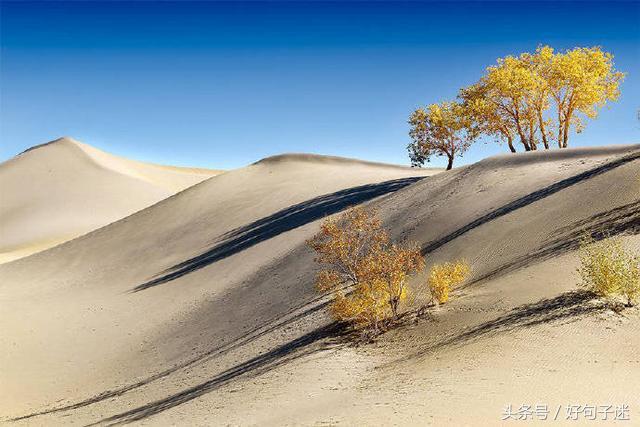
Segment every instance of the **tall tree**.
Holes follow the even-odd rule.
[[[495,103],[488,99],[486,92],[487,86],[480,84],[475,84],[461,90],[459,96],[476,131],[493,137],[499,141],[506,141],[511,152],[515,154],[516,150],[513,142],[515,133],[505,116],[505,112]]]
[[[409,118],[410,130],[409,134],[412,140],[408,147],[409,155],[413,166],[421,166],[430,160],[431,156],[446,156],[448,160],[447,170],[451,170],[455,156],[462,156],[474,140],[476,136],[476,132],[472,125],[471,117],[462,104],[455,102],[444,102],[440,104],[431,104],[426,109],[420,108],[416,109]]]
[[[552,121],[545,115],[550,106],[550,86],[546,77],[548,68],[549,61],[553,54],[553,49],[547,46],[537,48],[535,55],[531,55],[527,53],[521,55],[521,59],[526,63],[529,68],[533,82],[533,89],[529,95],[529,102],[534,110],[541,139],[545,149],[549,149],[552,138],[549,132],[553,126]]]
[[[491,115],[499,121],[501,126],[509,130],[509,132],[519,137],[521,143],[526,151],[535,150],[537,146],[537,132],[539,125],[538,115],[533,100],[539,83],[532,72],[528,58],[508,56],[498,59],[497,65],[488,67],[485,74],[477,84],[485,102],[493,108]]]
[[[584,123],[578,113],[588,118],[597,118],[598,110],[608,102],[617,100],[620,93],[619,87],[625,75],[615,70],[613,60],[613,55],[602,51],[600,47],[582,48],[575,48],[564,53],[554,53],[552,48],[545,46],[538,49],[536,53],[541,64],[541,72],[548,85],[550,95],[556,107],[557,119],[557,141],[560,148],[567,148],[569,135],[572,126],[578,133],[583,129]]]
[[[514,136],[518,137],[525,151],[536,150],[540,140],[547,150],[555,138],[560,148],[567,148],[570,129],[580,132],[584,126],[580,115],[595,119],[599,109],[609,101],[616,100],[619,95],[619,86],[625,74],[614,70],[613,55],[602,51],[599,47],[573,49],[564,53],[556,53],[550,46],[539,46],[534,54],[524,53],[516,57],[510,56],[498,59],[497,64],[487,68],[486,73],[478,83],[461,90],[459,96],[472,118],[475,125],[481,132],[506,141],[511,151],[516,152],[513,142]],[[554,114],[549,111],[553,104],[555,108]]]

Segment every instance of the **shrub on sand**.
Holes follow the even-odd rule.
[[[578,270],[582,280],[582,286],[599,296],[608,298],[618,296],[625,297],[627,306],[632,306],[640,296],[640,257],[625,249],[621,238],[609,238],[596,242],[589,238],[582,241],[580,252],[580,258],[581,264]]]
[[[448,301],[451,288],[463,282],[469,274],[470,269],[467,263],[463,261],[457,261],[452,263],[448,262],[441,264],[436,264],[431,268],[427,283],[433,299],[440,304],[442,304]]]
[[[373,211],[362,207],[354,207],[337,218],[330,218],[324,221],[318,234],[307,243],[317,252],[316,262],[327,266],[317,274],[316,286],[320,292],[329,292],[333,298],[331,309],[335,319],[376,333],[383,329],[390,321],[398,319],[400,303],[407,298],[409,274],[423,269],[423,260],[417,245],[403,246],[392,243],[380,220]]]

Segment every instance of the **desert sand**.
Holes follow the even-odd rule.
[[[640,316],[636,308],[617,314],[578,289],[576,249],[583,235],[621,234],[630,247],[640,251],[640,145],[573,149],[498,156],[450,171],[422,170],[315,155],[280,155],[208,179],[129,216],[47,250],[0,265],[0,347],[0,413],[10,425],[102,424],[141,423],[147,425],[426,425],[500,425],[505,405],[546,404],[553,413],[559,404],[629,405],[632,418],[640,416]],[[322,218],[363,202],[376,208],[395,239],[419,242],[428,265],[464,257],[472,267],[470,280],[455,291],[450,302],[368,344],[356,346],[344,340],[326,312],[326,300],[314,291],[315,257],[304,241],[316,233]],[[423,273],[411,281],[416,304],[426,298]]]
[[[112,155],[70,138],[64,137],[30,149],[0,165],[0,263],[19,258],[48,248],[120,219],[214,175],[220,171],[164,166],[140,162]]]

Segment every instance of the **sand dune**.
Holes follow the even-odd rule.
[[[640,408],[636,385],[640,380],[638,313],[619,317],[575,290],[576,247],[585,232],[594,235],[628,233],[627,244],[640,248],[640,146],[619,146],[499,156],[443,173],[309,155],[278,156],[210,179],[117,222],[43,252],[0,266],[2,309],[0,346],[8,350],[0,356],[1,413],[27,424],[146,422],[150,424],[387,424],[466,423],[499,424],[502,406],[511,404],[624,403]],[[313,287],[314,257],[303,242],[315,233],[322,218],[359,202],[375,205],[395,238],[420,242],[428,263],[465,257],[472,265],[472,282],[455,292],[454,299],[426,320],[388,333],[373,345],[355,348],[340,341]],[[420,276],[413,283],[417,300],[424,299]]]
[[[139,162],[115,156],[69,138],[61,138],[54,141],[31,148],[10,160],[0,164],[0,225],[0,262],[10,261],[50,247],[120,219],[218,173],[211,170],[171,167]]]

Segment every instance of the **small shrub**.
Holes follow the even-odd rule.
[[[324,221],[318,234],[307,243],[317,252],[316,262],[326,265],[325,269],[319,272],[316,279],[316,286],[320,292],[330,292],[333,297],[331,311],[336,320],[378,332],[388,319],[398,319],[400,303],[407,298],[408,290],[407,280],[410,274],[423,269],[423,260],[419,250],[415,245],[404,247],[391,243],[388,236],[375,212],[361,207],[357,207],[349,210],[337,219],[330,218]]]
[[[581,264],[578,270],[582,280],[583,287],[602,297],[608,297],[621,296],[627,299],[627,306],[632,306],[640,296],[640,258],[625,249],[620,238],[608,238],[598,242],[588,239],[583,240],[580,250],[580,258]]]
[[[431,268],[428,280],[428,285],[433,299],[440,304],[447,302],[449,298],[449,293],[451,288],[463,282],[469,274],[470,269],[467,263],[463,261],[457,261],[453,263],[448,263],[450,262],[435,265]]]

